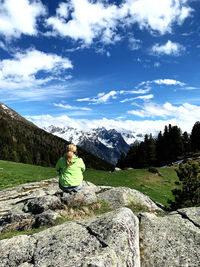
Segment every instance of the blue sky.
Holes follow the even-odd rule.
[[[12,108],[41,127],[53,124],[60,126],[71,126],[83,129],[103,126],[107,128],[123,129],[148,133],[163,130],[165,124],[170,123],[190,132],[193,125],[200,117],[200,67],[200,2],[196,0],[125,0],[121,1],[101,0],[72,0],[62,1],[32,0],[0,0],[0,101]]]

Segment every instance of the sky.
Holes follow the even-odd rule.
[[[195,122],[200,120],[200,0],[194,0],[70,0],[0,0],[0,101],[13,109],[40,127],[46,127],[52,124],[59,127],[69,126],[85,130],[98,127],[114,128],[118,130],[122,129],[144,133],[154,133],[161,130],[168,124],[177,125],[184,131],[190,132]]]

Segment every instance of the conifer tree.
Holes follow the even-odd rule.
[[[200,168],[199,163],[190,161],[187,163],[178,165],[180,167],[176,169],[177,175],[179,179],[179,183],[175,183],[180,187],[177,189],[172,190],[173,195],[175,196],[175,202],[169,201],[170,205],[171,203],[171,208],[174,209],[196,206],[200,206]]]
[[[200,149],[200,121],[197,121],[194,125],[192,129],[191,136],[191,142],[193,151],[199,151]]]

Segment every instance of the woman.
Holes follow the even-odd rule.
[[[64,156],[59,159],[56,165],[56,169],[59,173],[59,188],[65,192],[77,191],[82,188],[83,177],[83,173],[85,170],[85,165],[82,159],[77,156],[77,147],[73,144],[71,144],[67,146],[67,151]]]

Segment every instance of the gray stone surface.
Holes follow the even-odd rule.
[[[147,267],[155,267],[159,266],[166,267],[195,267],[200,266],[200,231],[199,227],[195,226],[191,221],[186,218],[184,218],[179,214],[173,214],[163,217],[156,217],[154,214],[146,213],[141,216],[141,223],[140,234],[142,238],[142,246],[143,262],[142,266]],[[196,213],[196,208],[193,208],[194,214]]]
[[[61,197],[61,201],[67,205],[69,206],[84,205],[90,204],[96,202],[97,202],[97,198],[95,193],[96,189],[92,187],[86,186],[85,185],[82,189],[75,193],[76,192],[68,193],[63,193],[63,196]]]
[[[30,212],[34,214],[38,214],[43,212],[49,209],[56,210],[54,209],[59,209],[63,208],[63,206],[59,198],[53,195],[47,195],[39,198],[35,198],[30,200],[28,200],[23,209],[26,212]]]
[[[130,266],[135,267],[140,267],[139,246],[139,231],[138,220],[129,209],[125,208],[120,209],[97,217],[93,217],[86,220],[71,222],[67,222],[61,225],[56,226],[31,236],[18,236],[0,241],[0,261],[2,267],[6,266],[32,266],[36,267],[47,266],[79,267],[86,266],[103,266],[101,267],[114,266],[126,267]]]
[[[193,207],[189,208],[185,208],[177,210],[178,213],[183,217],[188,219],[192,222],[197,226],[200,227],[200,207]]]
[[[151,210],[161,210],[149,197],[143,194],[136,190],[124,187],[117,187],[98,194],[98,198],[107,202],[114,208],[122,207],[123,206],[133,204],[140,205],[148,208]]]
[[[60,217],[62,217],[56,212],[51,210],[47,210],[42,213],[35,216],[35,227],[38,227],[43,226],[49,224],[49,225],[53,224],[56,219]]]
[[[20,235],[22,236],[17,236],[10,239],[5,239],[0,241],[0,266],[2,267],[6,266],[4,267],[13,266],[11,267],[19,266],[24,263],[27,262],[31,262],[32,260],[36,244],[36,239],[32,237],[24,235]]]

